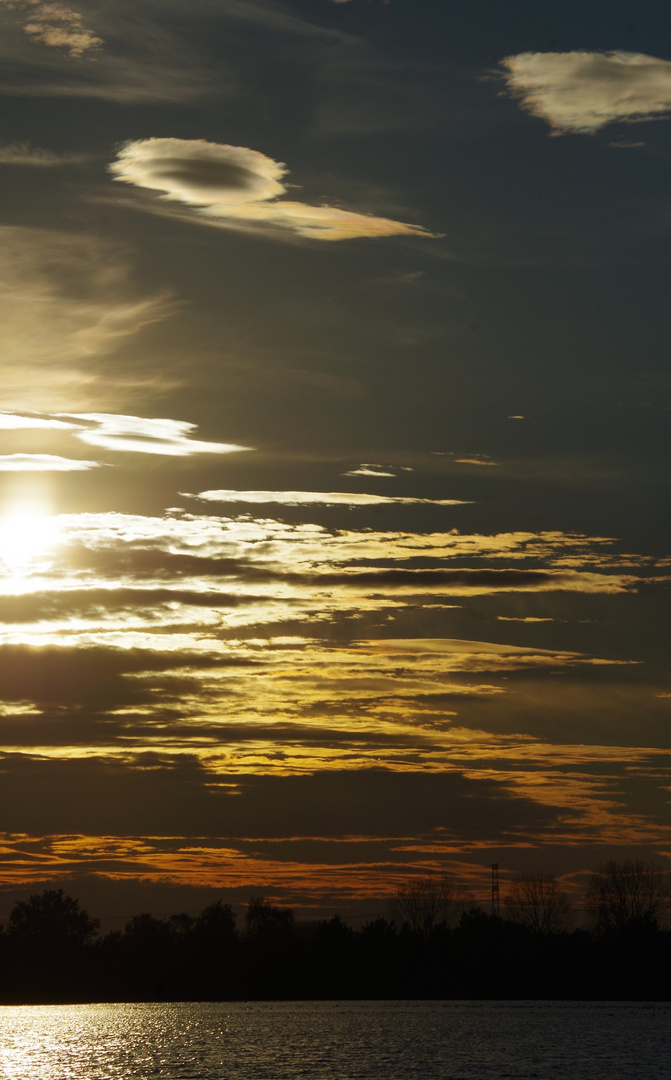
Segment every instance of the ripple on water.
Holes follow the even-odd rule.
[[[651,1080],[668,1080],[671,1008],[665,1003],[493,1002],[347,1002],[248,1003],[242,1002],[6,1007],[0,1008],[0,1077],[4,1080],[149,1080],[348,1080],[559,1080],[630,1080],[638,1076]]]

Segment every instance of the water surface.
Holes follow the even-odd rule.
[[[0,1007],[0,1077],[4,1080],[122,1080],[129,1078],[172,1080],[402,1080],[602,1080],[668,1080],[671,1055],[671,1007],[665,1003],[495,1002],[295,1002],[287,1003],[145,1004]]]

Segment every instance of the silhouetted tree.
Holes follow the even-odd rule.
[[[379,915],[372,921],[365,923],[358,936],[358,949],[360,960],[358,992],[364,996],[378,998],[403,996],[402,988],[404,980],[402,946],[395,924]]]
[[[585,904],[598,933],[620,932],[637,928],[657,928],[660,919],[668,907],[671,896],[669,877],[658,864],[627,860],[623,862],[610,861],[602,865],[590,880],[585,897]]]
[[[231,906],[219,900],[205,908],[195,921],[192,932],[194,974],[195,984],[200,998],[217,999],[235,995],[239,990],[239,968],[241,944],[236,928],[236,919]]]
[[[350,997],[358,981],[356,940],[354,931],[336,914],[332,919],[318,923],[312,931],[306,952],[308,959],[306,966],[309,977],[309,988],[311,993],[326,998],[341,998]]]
[[[250,899],[246,914],[246,931],[243,941],[246,985],[248,997],[257,998],[285,998],[297,995],[296,987],[300,984],[300,971],[304,949],[294,933],[294,911],[270,905],[262,896]]]
[[[468,902],[468,894],[462,887],[453,885],[447,878],[434,875],[414,878],[406,885],[399,888],[390,903],[390,910],[393,918],[401,925],[406,924],[414,934],[429,936],[439,924],[450,928],[455,925],[463,913]]]
[[[171,925],[166,919],[160,918],[145,912],[132,917],[125,927],[124,936],[127,942],[131,942],[140,949],[152,950],[156,947],[163,947],[171,938]]]
[[[654,863],[607,863],[591,881],[588,897],[598,934],[584,927],[570,934],[556,933],[566,912],[554,878],[538,874],[522,876],[511,884],[510,909],[518,917],[505,920],[472,904],[465,909],[456,928],[447,925],[443,903],[448,902],[448,919],[464,904],[457,893],[434,891],[435,878],[425,888],[417,878],[411,898],[416,905],[401,925],[380,917],[355,931],[337,916],[321,923],[294,923],[294,912],[257,897],[249,901],[244,934],[237,934],[232,907],[217,900],[196,918],[182,913],[165,919],[144,913],[131,919],[122,935],[118,931],[93,939],[98,924],[61,891],[47,891],[15,906],[5,931],[0,930],[0,1002],[13,1004],[97,1001],[123,1001],[374,998],[546,998],[667,1000],[671,959],[671,934],[656,929],[669,897],[668,879]]]
[[[205,940],[212,944],[227,940],[235,934],[236,924],[236,918],[230,904],[224,904],[219,900],[205,908],[196,919],[194,926],[194,932],[199,939]]]
[[[154,916],[149,913],[142,913],[135,916],[127,923],[120,945],[129,981],[135,987],[138,1000],[169,1000],[175,996],[182,980],[181,964],[183,951],[181,947],[183,935],[178,928],[179,920],[175,923],[171,920]]]
[[[63,890],[46,890],[42,893],[30,896],[28,900],[18,902],[10,913],[7,933],[15,940],[38,947],[45,947],[83,945],[91,939],[99,927],[99,920],[91,919],[86,912],[80,909],[78,901],[64,894]]]
[[[534,934],[554,934],[567,932],[572,922],[572,906],[553,875],[538,873],[531,873],[518,876],[511,882],[506,901],[507,914],[511,920]]]
[[[88,945],[100,924],[79,907],[79,903],[61,890],[44,891],[16,904],[10,914],[7,931],[8,967],[6,978],[12,992],[25,1001],[73,1000],[83,992],[88,980]]]
[[[284,935],[292,930],[294,925],[294,910],[277,907],[266,901],[264,897],[255,897],[250,900],[248,906],[246,914],[246,932],[248,937],[276,937],[280,935]]]
[[[170,916],[169,925],[172,932],[178,936],[187,937],[190,933],[195,923],[195,918],[183,912]]]

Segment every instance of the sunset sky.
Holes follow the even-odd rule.
[[[0,916],[31,892],[61,886],[98,916],[199,909],[218,897],[239,906],[256,894],[295,907],[302,917],[383,913],[388,895],[415,873],[445,872],[486,902],[491,862],[500,863],[502,883],[528,870],[554,873],[578,897],[590,872],[606,859],[647,858],[671,868],[671,676],[669,672],[669,524],[671,149],[671,8],[660,0],[584,0],[553,5],[526,0],[105,0],[0,0],[0,576]]]

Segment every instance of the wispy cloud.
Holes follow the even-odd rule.
[[[166,456],[185,457],[196,454],[225,454],[245,451],[251,449],[237,444],[198,440],[192,437],[198,426],[189,422],[166,418],[150,418],[112,413],[66,413],[53,415],[28,412],[14,412],[2,411],[0,415],[0,431],[37,431],[69,434],[88,445],[115,452],[152,454]],[[42,455],[13,455],[36,459]]]
[[[227,88],[228,79],[209,65],[206,57],[195,51],[181,30],[171,26],[171,18],[179,17],[179,5],[166,0],[115,0],[114,4],[103,5],[84,0],[76,4],[86,13],[81,15],[68,5],[32,0],[0,0],[2,31],[0,36],[1,82],[3,89],[14,95],[87,97],[126,102],[143,101],[181,101]],[[193,0],[189,6],[193,11],[199,0]]]
[[[71,431],[76,429],[78,425],[48,416],[27,413],[0,411],[0,430],[7,431],[14,431],[36,429],[36,430]]]
[[[0,165],[23,166],[46,168],[80,165],[90,160],[90,155],[73,153],[57,153],[49,150],[33,147],[28,143],[20,142],[0,145]]]
[[[323,205],[316,205],[284,199],[288,188],[283,181],[287,171],[287,166],[253,149],[195,140],[151,138],[127,143],[109,168],[117,181],[161,193],[162,200],[188,207],[194,220],[214,226],[271,227],[311,239],[332,241],[398,235],[433,236],[423,227]],[[152,203],[144,203],[142,208],[151,209]]]
[[[115,379],[105,360],[117,348],[148,325],[165,320],[174,312],[175,303],[169,295],[141,295],[132,279],[132,270],[127,254],[115,246],[84,235],[14,226],[0,227],[0,346],[3,360],[3,393],[5,403],[11,403],[16,410],[72,407],[89,404],[91,385],[105,363],[106,398]]]
[[[374,494],[345,492],[277,491],[244,491],[220,489],[201,492],[197,494],[180,493],[189,497],[208,502],[227,503],[245,503],[258,505],[269,504],[276,504],[292,506],[309,505],[333,506],[338,505],[354,506],[391,505],[416,505],[420,504],[442,506],[467,505],[468,501],[449,499],[428,499],[412,497],[388,496]]]
[[[507,57],[502,62],[508,87],[528,111],[547,121],[555,132],[593,133],[612,122],[661,119],[671,111],[671,62],[639,53],[574,51],[566,53],[523,53]]]
[[[461,457],[455,457],[455,463],[462,464],[466,464],[478,466],[496,466],[497,463],[485,455],[478,455],[473,454]]]
[[[396,478],[396,473],[383,466],[382,466],[365,463],[342,474],[343,476],[359,476],[389,478]]]
[[[527,616],[523,617],[519,616],[509,616],[497,615],[497,621],[510,622],[533,623],[545,623],[554,621],[553,617],[545,617]]]
[[[222,454],[245,451],[251,448],[235,444],[204,441],[191,438],[197,426],[193,423],[171,419],[154,418],[98,413],[71,414],[71,419],[89,422],[91,427],[82,427],[76,433],[76,437],[89,445],[119,452],[146,453],[182,457],[201,453]]]
[[[10,455],[0,455],[0,472],[26,472],[81,471],[97,468],[97,462],[66,458],[57,455],[43,454],[26,454],[19,453]]]

